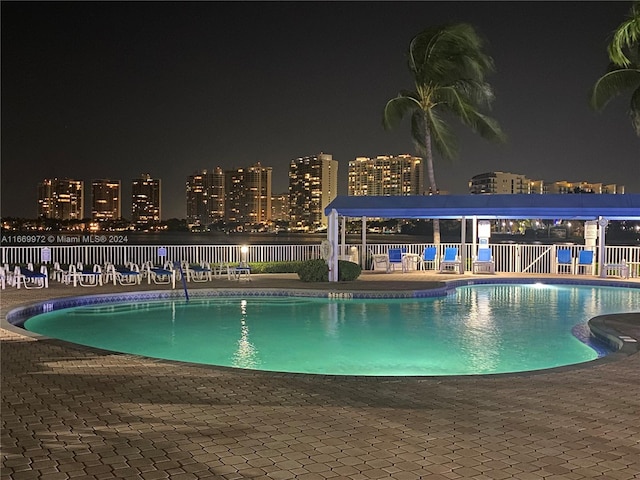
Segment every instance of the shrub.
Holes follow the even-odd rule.
[[[302,262],[298,270],[298,277],[304,282],[328,282],[328,277],[329,269],[327,263],[321,259],[314,259]]]
[[[301,280],[305,282],[328,282],[329,276],[329,269],[326,261],[319,259],[316,259],[302,262],[298,271],[298,275]],[[359,265],[352,262],[339,260],[338,263],[338,277],[339,281],[351,281],[357,279],[361,273],[361,268]]]
[[[288,262],[270,262],[250,263],[252,273],[297,273],[299,269],[303,262],[299,261],[292,261]]]
[[[351,281],[357,279],[361,273],[362,269],[358,264],[349,261],[345,261],[339,260],[338,263],[339,281]]]

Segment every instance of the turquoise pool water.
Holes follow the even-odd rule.
[[[598,351],[576,337],[585,336],[586,321],[600,314],[640,311],[640,290],[611,287],[509,284],[459,287],[452,295],[422,299],[341,300],[299,297],[213,297],[204,299],[153,301],[82,306],[44,313],[28,319],[24,325],[26,329],[50,337],[109,350],[158,358],[247,369],[318,374],[393,376],[488,374],[536,370],[590,361],[598,357]]]

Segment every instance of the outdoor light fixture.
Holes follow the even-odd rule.
[[[240,265],[242,266],[246,266],[247,264],[247,260],[248,246],[244,245],[242,245],[240,249],[241,254],[241,258]]]

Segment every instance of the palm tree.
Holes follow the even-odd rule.
[[[590,102],[593,109],[600,112],[613,98],[628,90],[632,90],[629,112],[633,128],[640,137],[640,1],[634,1],[629,14],[629,18],[620,25],[615,32],[608,48],[608,52],[611,63],[606,74],[599,78],[590,93]]]
[[[383,124],[385,129],[395,128],[406,114],[410,114],[412,138],[418,152],[426,161],[430,187],[433,194],[438,191],[434,174],[432,144],[442,157],[449,160],[457,156],[456,138],[443,115],[451,114],[486,139],[503,141],[505,137],[496,121],[480,112],[480,107],[489,107],[494,98],[491,87],[485,80],[485,75],[493,71],[493,60],[483,52],[483,43],[471,25],[463,23],[426,29],[411,40],[408,52],[408,65],[414,81],[415,91],[401,91],[398,96],[388,101],[383,112]],[[439,222],[434,218],[434,243],[440,244]]]

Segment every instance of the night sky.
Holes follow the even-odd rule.
[[[123,187],[123,216],[130,218],[131,180],[144,172],[162,180],[163,218],[185,218],[185,178],[199,169],[246,167],[258,162],[273,167],[273,193],[286,192],[289,161],[300,156],[329,153],[339,162],[340,194],[346,194],[347,162],[357,156],[414,153],[407,121],[397,131],[385,132],[380,121],[385,103],[402,89],[414,89],[404,58],[410,38],[426,27],[452,22],[470,22],[487,41],[486,51],[495,59],[496,72],[488,79],[497,94],[491,115],[498,120],[509,139],[506,145],[494,145],[459,127],[460,158],[450,164],[436,157],[436,178],[442,191],[467,194],[469,177],[492,169],[523,174],[532,179],[603,182],[625,184],[627,193],[640,193],[640,139],[635,136],[626,112],[631,94],[614,100],[601,114],[591,111],[588,104],[588,90],[607,67],[606,46],[612,32],[625,18],[632,2],[281,2],[136,2],[1,2],[2,23],[2,215],[35,218],[37,211],[37,182],[49,177],[83,179],[88,198],[92,178],[121,179]]]

